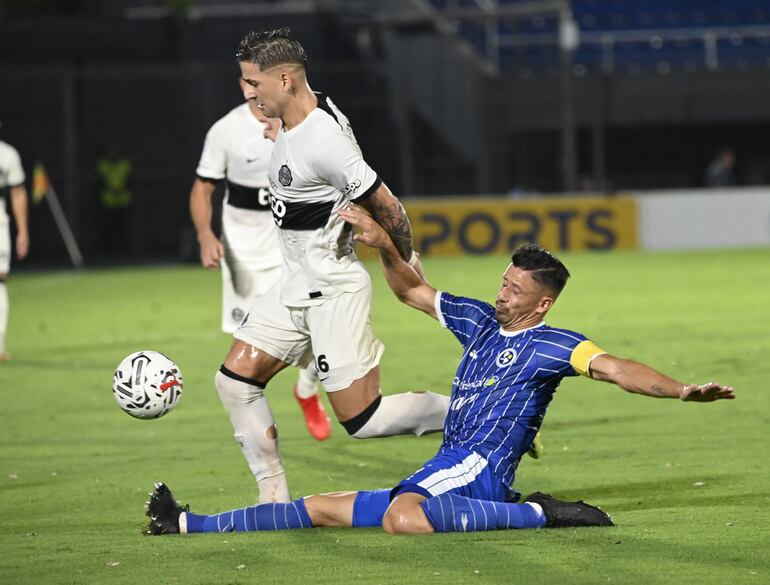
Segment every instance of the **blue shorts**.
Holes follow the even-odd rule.
[[[508,495],[508,488],[492,471],[486,459],[477,453],[460,449],[447,449],[440,452],[426,463],[423,467],[399,483],[390,493],[391,500],[399,494],[407,492],[417,493],[429,497],[436,496],[445,493],[452,493],[475,499],[504,502]]]

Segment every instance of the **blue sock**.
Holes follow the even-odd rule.
[[[302,498],[289,503],[266,503],[213,515],[201,515],[186,513],[187,533],[204,532],[221,532],[244,531],[275,530],[306,528],[312,528],[312,523]]]
[[[356,496],[354,503],[352,525],[354,527],[381,527],[384,514],[390,503],[390,489],[382,489],[384,490],[364,491],[359,491]]]
[[[446,493],[423,500],[421,505],[430,523],[436,532],[463,532],[526,528],[537,528],[545,526],[546,522],[545,513],[539,513],[531,504],[508,503],[474,499],[450,493]]]

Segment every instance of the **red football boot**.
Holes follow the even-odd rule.
[[[331,434],[331,423],[323,405],[320,395],[317,394],[308,398],[302,398],[298,396],[296,384],[293,390],[296,398],[303,412],[307,428],[310,434],[318,441],[323,441],[329,438]]]

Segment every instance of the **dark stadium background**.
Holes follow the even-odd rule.
[[[233,50],[248,30],[288,25],[310,53],[310,86],[329,94],[349,117],[368,160],[400,197],[521,193],[597,192],[702,186],[704,170],[720,148],[731,147],[737,155],[736,180],[741,186],[770,183],[770,5],[759,0],[641,1],[588,0],[527,2],[423,1],[190,1],[2,0],[0,12],[0,137],[18,148],[29,177],[35,160],[45,163],[89,266],[196,258],[186,202],[205,133],[210,124],[241,101]],[[134,162],[131,238],[124,256],[102,251],[97,238],[98,202],[95,169],[98,155],[112,143]],[[47,208],[42,204],[31,211],[32,253],[16,270],[67,264],[66,253]],[[567,18],[578,26],[581,43],[572,51],[560,50],[559,29]]]

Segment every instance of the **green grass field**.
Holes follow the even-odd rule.
[[[0,365],[0,396],[4,408],[0,433],[0,583],[353,583],[357,584],[536,583],[770,583],[770,498],[768,362],[770,351],[770,249],[719,252],[576,254],[563,256],[574,276],[548,319],[550,324],[578,329],[611,353],[644,361],[683,381],[705,382],[713,379],[736,386],[738,400],[713,404],[694,404],[629,395],[611,385],[571,378],[562,383],[543,426],[544,456],[538,461],[524,460],[516,484],[523,493],[539,489],[566,498],[584,498],[610,512],[618,526],[611,529],[513,531],[392,538],[377,530],[322,529],[291,532],[144,537],[144,500],[154,481],[163,480],[196,511],[211,512],[252,504],[257,491],[213,386],[213,376],[231,341],[219,331],[219,276],[193,266],[86,272],[17,275],[9,281],[12,309],[8,345],[14,360]],[[352,441],[337,424],[329,442],[315,443],[306,433],[291,394],[294,372],[284,372],[270,384],[268,394],[280,427],[282,451],[293,495],[390,486],[420,466],[438,448],[439,436]],[[427,388],[447,394],[460,352],[454,337],[428,318],[396,303],[374,265],[369,265],[375,282],[374,324],[387,349],[383,363],[384,392]],[[126,354],[141,349],[158,349],[175,358],[184,374],[185,393],[176,410],[162,420],[133,420],[116,406],[110,387],[113,369]],[[426,259],[426,273],[437,288],[492,300],[507,258]]]

